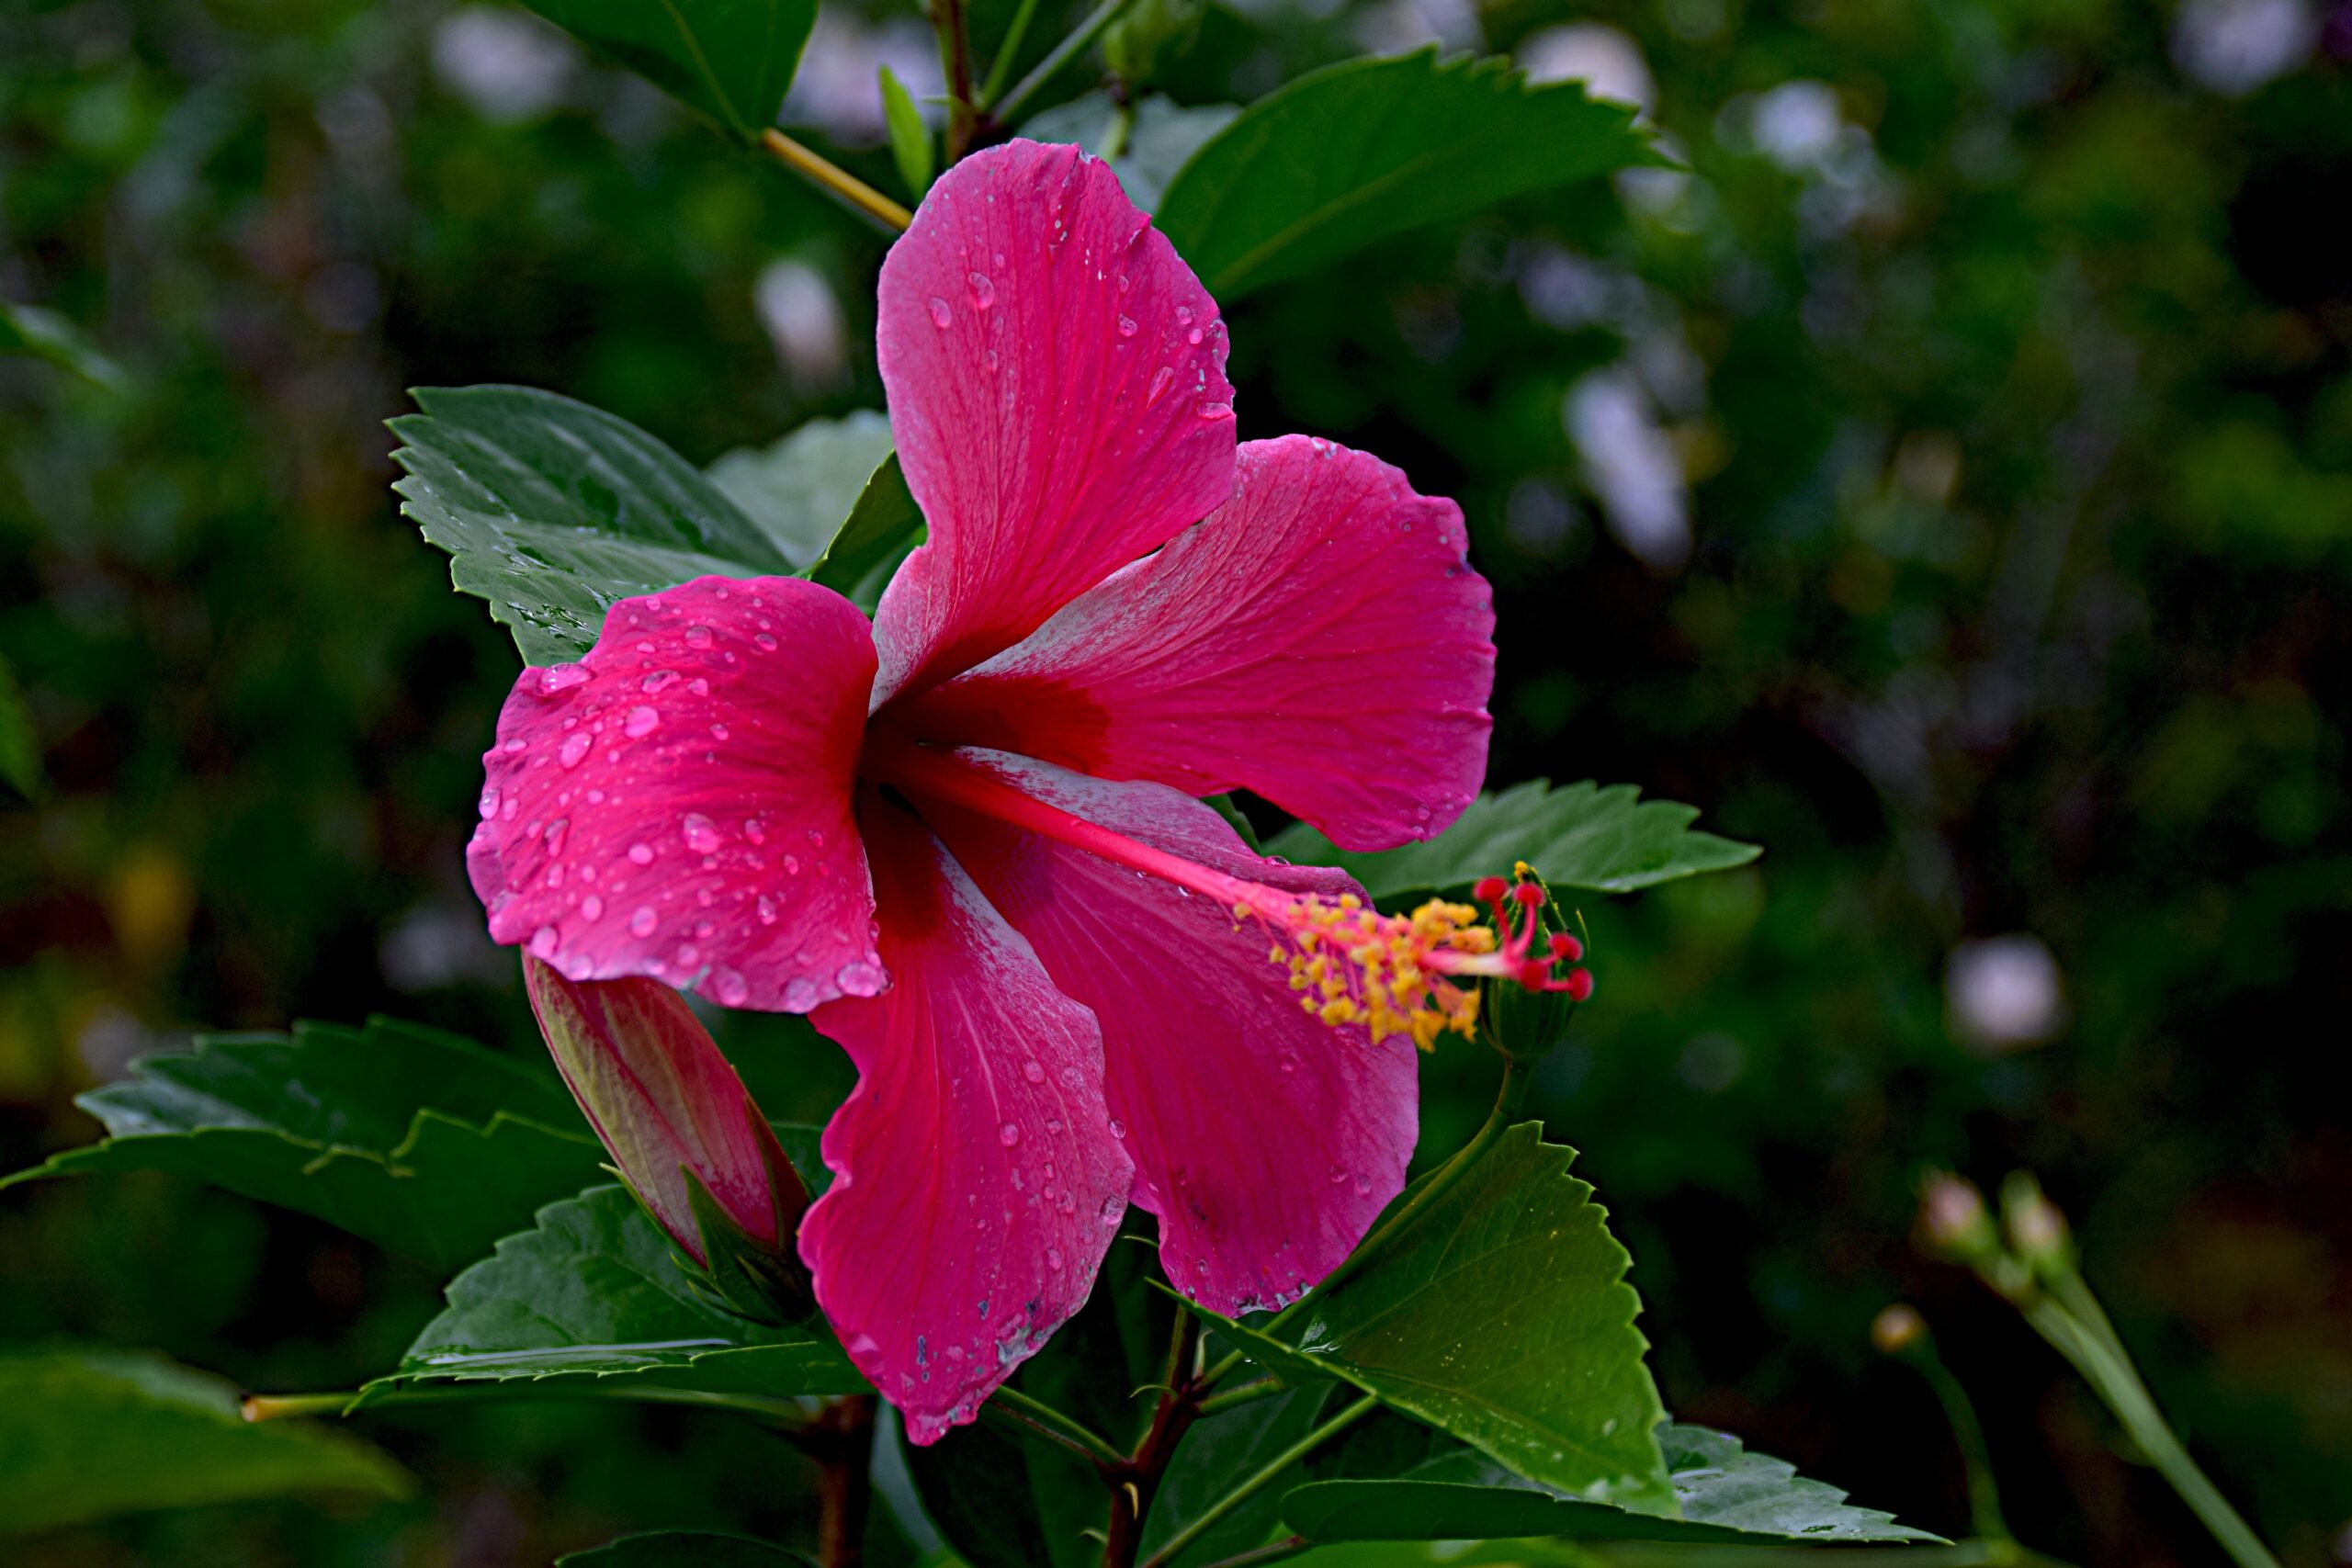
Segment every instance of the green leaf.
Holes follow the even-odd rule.
[[[405,445],[392,456],[408,474],[393,486],[427,540],[450,553],[455,586],[489,601],[492,617],[509,627],[526,663],[544,664],[577,659],[593,645],[607,608],[619,598],[660,590],[704,575],[746,576],[791,571],[795,564],[720,489],[650,434],[599,410],[535,389],[492,385],[457,389],[424,389],[413,394],[423,412],[390,422]]]
[[[816,17],[816,0],[524,0],[530,8],[706,116],[721,129],[747,141],[757,139],[776,118]]]
[[[1647,1344],[1634,1324],[1640,1302],[1624,1280],[1631,1258],[1609,1233],[1589,1185],[1566,1174],[1575,1151],[1541,1142],[1539,1122],[1513,1126],[1442,1191],[1408,1201],[1402,1224],[1363,1265],[1263,1325],[1224,1325],[1236,1345],[1290,1382],[1312,1375],[1340,1378],[1487,1454],[1517,1473],[1559,1490],[1652,1509],[1670,1506],[1672,1495],[1654,1430],[1666,1417],[1643,1358]]]
[[[1469,1452],[1439,1457],[1395,1480],[1317,1482],[1290,1492],[1280,1510],[1286,1526],[1317,1542],[1554,1537],[1577,1540],[1767,1545],[1803,1543],[1937,1541],[1938,1537],[1894,1523],[1890,1514],[1846,1505],[1843,1491],[1801,1476],[1785,1461],[1744,1450],[1737,1439],[1705,1428],[1669,1424],[1658,1433],[1681,1517],[1635,1511],[1532,1488]]]
[[[723,455],[707,470],[707,478],[749,516],[794,566],[805,570],[823,554],[871,480],[875,468],[892,455],[892,437],[887,416],[873,411],[859,411],[838,420],[811,420],[764,449],[739,448]]]
[[[0,355],[21,355],[42,359],[69,370],[108,391],[124,390],[129,382],[119,366],[97,349],[82,331],[62,316],[40,307],[0,300]]]
[[[1182,107],[1163,96],[1150,95],[1137,101],[1122,152],[1108,161],[1130,200],[1148,212],[1158,207],[1170,182],[1204,144],[1232,122],[1243,110],[1232,104]],[[1097,90],[1038,114],[1022,127],[1022,136],[1039,141],[1077,144],[1097,153],[1110,142],[1118,108],[1107,92]]]
[[[534,1228],[499,1241],[494,1254],[460,1274],[447,1289],[447,1308],[422,1331],[394,1373],[367,1384],[358,1402],[362,1405],[398,1388],[420,1383],[487,1382],[616,1383],[605,1391],[629,1397],[706,1394],[769,1397],[864,1393],[868,1388],[827,1331],[750,1324],[703,1294],[678,1265],[666,1237],[621,1187],[606,1185],[544,1208]]]
[[[41,749],[30,709],[6,660],[0,658],[0,780],[28,799],[35,798],[42,787]]]
[[[975,1568],[1091,1568],[1102,1560],[1102,1531],[1108,1495],[1094,1469],[1060,1447],[984,1421],[950,1431],[933,1446],[906,1449],[909,1469],[925,1509],[960,1560]]]
[[[894,160],[900,176],[912,197],[919,202],[932,183],[934,166],[933,141],[911,96],[886,62],[878,68],[878,82]]]
[[[345,1434],[298,1420],[253,1425],[242,1418],[237,1390],[224,1381],[144,1352],[101,1349],[0,1349],[0,1535],[28,1532],[135,1510],[193,1506],[320,1491],[398,1498],[411,1491],[410,1477],[390,1456]]]
[[[800,1553],[742,1537],[701,1532],[659,1531],[623,1537],[601,1547],[557,1559],[557,1568],[816,1568],[811,1560]]]
[[[1329,266],[1367,244],[1423,225],[1464,218],[1509,198],[1658,160],[1625,107],[1590,100],[1580,83],[1531,85],[1503,60],[1441,60],[1434,46],[1408,55],[1346,62],[1301,77],[1249,107],[1181,167],[1159,204],[1155,220],[1220,300]]]
[[[925,522],[907,486],[894,451],[875,468],[847,516],[820,556],[802,575],[848,596],[870,612],[897,564],[925,537]]]
[[[374,1019],[362,1030],[302,1022],[292,1036],[203,1037],[191,1051],[143,1058],[130,1078],[82,1095],[77,1102],[106,1125],[111,1136],[0,1180],[0,1188],[38,1178],[154,1169],[187,1174],[246,1196],[313,1215],[435,1268],[450,1269],[477,1257],[547,1202],[594,1179],[603,1155],[558,1080],[518,1061],[437,1032]]]
[[[1635,785],[1600,787],[1589,781],[1555,789],[1537,779],[1496,794],[1482,794],[1447,830],[1424,842],[1377,852],[1343,852],[1306,824],[1295,824],[1272,839],[1267,850],[1298,863],[1342,866],[1376,899],[1410,892],[1464,888],[1486,874],[1508,874],[1516,860],[1530,862],[1554,888],[1623,894],[1681,877],[1744,865],[1761,853],[1759,848],[1690,829],[1697,809],[1668,801],[1640,802]]]

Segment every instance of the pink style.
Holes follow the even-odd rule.
[[[821,1143],[835,1180],[798,1233],[819,1301],[857,1365],[926,1443],[961,1421],[1082,1303],[1130,1200],[1158,1216],[1168,1280],[1221,1314],[1281,1305],[1329,1273],[1400,1189],[1417,1133],[1416,1043],[1470,1025],[1480,976],[1545,982],[1463,905],[1379,916],[1344,874],[1263,860],[1199,796],[1247,788],[1357,850],[1429,837],[1453,822],[1483,780],[1494,655],[1488,587],[1467,565],[1461,513],[1372,457],[1298,436],[1238,445],[1217,307],[1105,166],[1071,148],[1018,141],[969,157],[940,179],[880,272],[878,351],[899,459],[930,528],[867,618],[842,596],[802,579],[704,579],[613,606],[595,648],[576,664],[525,671],[501,714],[469,865],[492,931],[578,982],[648,976],[737,1008],[803,1012],[852,1055],[861,1078]]]

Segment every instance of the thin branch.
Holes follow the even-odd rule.
[[[1009,1387],[1000,1387],[981,1407],[981,1413],[1012,1422],[1065,1446],[1093,1463],[1108,1467],[1123,1466],[1128,1458],[1083,1424],[1047,1404]]]
[[[1379,1401],[1368,1394],[1315,1428],[1201,1513],[1168,1540],[1158,1552],[1144,1564],[1144,1568],[1166,1568],[1212,1528],[1253,1495],[1273,1483],[1292,1466],[1377,1407]]]
[[[1052,79],[1122,14],[1132,0],[1102,0],[1102,4],[997,103],[992,104],[987,117],[991,128],[1010,125],[1024,103]]]
[[[771,127],[762,134],[762,145],[780,161],[892,235],[904,231],[912,223],[912,214],[908,209],[780,130]]]
[[[1286,1385],[1276,1378],[1267,1377],[1214,1395],[1203,1401],[1200,1407],[1202,1416],[1208,1416],[1286,1392]]]
[[[974,86],[967,0],[929,0],[928,12],[936,34],[950,111],[945,138],[946,162],[951,164],[962,157],[971,144],[979,117]]]
[[[1000,46],[986,81],[980,89],[977,107],[985,112],[992,106],[1009,80],[1022,43],[1037,9],[1039,0],[1021,0]]]

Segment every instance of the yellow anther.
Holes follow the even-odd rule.
[[[1430,900],[1406,916],[1383,915],[1354,894],[1332,898],[1303,894],[1242,909],[1265,922],[1276,936],[1267,956],[1286,968],[1289,987],[1299,994],[1302,1010],[1329,1026],[1362,1025],[1375,1042],[1401,1032],[1425,1051],[1445,1033],[1472,1034],[1478,1014],[1478,992],[1453,978],[1494,972],[1483,959],[1498,951],[1495,931],[1480,923],[1480,910],[1470,905]]]

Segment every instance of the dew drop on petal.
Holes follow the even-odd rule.
[[[786,986],[783,998],[786,1010],[805,1013],[819,1004],[820,996],[817,987],[806,978],[796,977]]]
[[[502,794],[495,785],[488,785],[482,791],[478,804],[480,816],[485,822],[497,814]]]
[[[714,633],[708,626],[697,624],[687,627],[684,634],[684,639],[688,646],[696,649],[707,649],[713,644]]]
[[[1146,400],[1147,407],[1157,402],[1167,391],[1174,379],[1173,368],[1163,365],[1156,370],[1147,390]]]
[[[1046,1072],[1042,1065],[1033,1059],[1024,1062],[1022,1069],[1024,1079],[1031,1084],[1040,1084],[1045,1081]]]
[[[593,743],[591,736],[586,731],[576,731],[565,739],[559,749],[558,761],[566,770],[577,767],[585,757]]]
[[[658,921],[656,912],[650,906],[639,906],[632,914],[629,924],[630,932],[637,937],[642,938],[651,934]]]
[[[995,298],[995,288],[991,279],[984,274],[974,272],[968,275],[967,281],[974,304],[978,309],[986,310],[991,306]]]
[[[589,679],[589,672],[579,663],[564,663],[548,667],[542,671],[539,683],[542,694],[551,694],[582,684]]]
[[[630,710],[623,725],[624,734],[630,739],[640,739],[660,726],[660,715],[654,707],[647,705],[639,705]]]
[[[674,954],[674,961],[681,968],[690,968],[697,963],[701,955],[698,948],[691,942],[680,944]]]
[[[711,853],[719,848],[720,841],[710,819],[698,814],[689,814],[684,817],[681,825],[685,843],[690,850],[699,853]]]
[[[627,852],[629,862],[641,867],[650,864],[654,858],[654,851],[649,846],[641,841],[631,845]]]
[[[1127,1135],[1127,1128],[1122,1121],[1114,1118],[1109,1121],[1108,1129],[1114,1138],[1124,1140]]]
[[[741,974],[729,968],[721,967],[713,970],[708,986],[712,996],[720,1005],[731,1008],[741,1007],[748,997],[748,984]]]
[[[944,298],[933,297],[928,300],[928,310],[934,325],[944,331],[951,324],[951,312],[947,302]]]
[[[558,946],[559,939],[557,930],[551,925],[541,925],[534,933],[528,944],[528,951],[535,956],[543,960],[552,957]]]
[[[580,908],[581,914],[587,919],[593,921],[599,919],[604,912],[604,905],[601,897],[594,894],[590,894],[582,899]]]
[[[855,997],[871,997],[880,993],[885,978],[884,974],[875,964],[861,960],[854,960],[842,965],[835,976],[835,983],[844,994]]]
[[[1120,1223],[1125,1208],[1125,1201],[1117,1196],[1104,1198],[1099,1208],[1098,1216],[1102,1223],[1107,1225],[1114,1225]]]
[[[768,633],[763,632],[755,635],[753,640],[762,651],[770,652],[775,651],[779,645],[777,639]]]
[[[1197,406],[1197,416],[1204,421],[1214,421],[1230,418],[1232,414],[1231,404],[1220,401],[1207,401]]]
[[[1058,1248],[1049,1247],[1046,1251],[1045,1257],[1049,1270],[1057,1272],[1061,1270],[1064,1263],[1063,1256]]]
[[[999,1128],[1000,1142],[1003,1146],[1012,1147],[1019,1144],[1021,1134],[1019,1126],[1012,1122],[1005,1122]]]
[[[1117,317],[1116,329],[1119,336],[1125,338],[1133,338],[1137,330],[1137,324],[1132,318],[1123,313]]]

